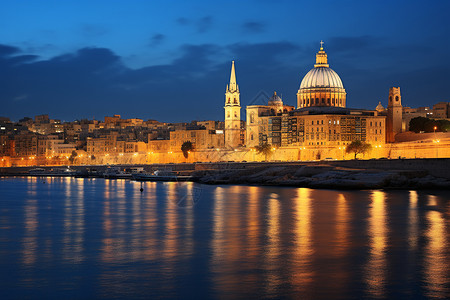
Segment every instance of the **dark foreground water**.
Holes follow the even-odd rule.
[[[79,298],[168,298],[314,298],[318,299],[403,298],[450,298],[450,193],[445,191],[428,192],[416,191],[341,191],[292,188],[238,186],[207,186],[190,183],[143,183],[144,193],[139,192],[141,184],[123,180],[53,178],[2,178],[0,182],[0,299],[49,298],[58,299]]]

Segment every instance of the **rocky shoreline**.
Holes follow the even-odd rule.
[[[409,159],[375,160],[316,161],[312,162],[295,161],[287,162],[228,162],[206,163],[160,164],[134,165],[115,165],[120,168],[141,167],[147,172],[168,168],[180,175],[186,176],[191,175],[193,181],[206,184],[236,184],[305,187],[319,189],[411,189],[415,190],[422,189],[441,189],[450,190],[450,158],[441,158],[439,159]],[[12,167],[8,168],[0,168],[0,176],[30,176],[29,171],[34,167]],[[94,169],[100,173],[106,169],[108,165],[97,165],[93,166],[70,166],[75,170],[81,172]],[[39,167],[48,170],[56,167]]]
[[[424,170],[389,170],[367,169],[353,169],[326,165],[304,166],[287,166],[259,167],[248,169],[216,170],[195,171],[192,175],[197,178],[197,182],[208,184],[237,184],[260,185],[304,187],[320,189],[419,189],[450,189],[450,179],[442,178],[433,176]]]

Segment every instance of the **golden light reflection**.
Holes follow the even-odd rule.
[[[409,246],[411,251],[415,251],[417,249],[418,243],[418,239],[420,234],[419,229],[419,218],[417,206],[418,204],[418,195],[417,191],[415,191],[411,190],[410,192],[409,190],[409,199],[408,222],[408,240]]]
[[[248,209],[247,216],[247,227],[246,231],[247,239],[247,249],[249,249],[246,254],[247,258],[247,261],[251,261],[255,263],[258,257],[259,250],[259,237],[261,232],[260,229],[260,213],[259,215],[261,193],[258,191],[262,190],[259,187],[251,186],[250,185],[248,194],[249,196],[247,208]]]
[[[25,230],[24,237],[22,243],[23,250],[22,255],[23,265],[31,265],[36,262],[37,250],[37,242],[38,234],[37,232],[39,223],[38,222],[38,217],[37,200],[32,198],[26,201],[25,210]]]
[[[428,225],[428,229],[425,234],[427,241],[425,252],[425,258],[424,269],[427,293],[428,298],[443,299],[448,295],[448,290],[446,287],[449,278],[448,269],[448,245],[445,219],[441,212],[433,210],[431,210],[426,213],[426,218]],[[429,205],[437,205],[436,197],[430,194],[429,199]]]
[[[224,196],[225,192],[223,188],[217,187],[214,192],[214,196],[213,221],[214,219],[213,232],[212,246],[213,252],[212,259],[214,264],[219,263],[222,259],[224,255],[225,244],[224,231],[225,226],[224,205]]]
[[[187,182],[182,184],[185,188],[186,198],[185,200],[186,204],[185,209],[186,209],[184,229],[185,231],[185,238],[183,244],[184,249],[183,253],[188,257],[192,255],[194,251],[194,242],[193,238],[194,226],[194,214],[193,210],[196,199],[194,199],[195,195],[194,184],[193,182]]]
[[[311,262],[312,256],[313,254],[311,232],[312,207],[311,190],[306,188],[299,188],[297,191],[297,198],[295,201],[296,205],[295,210],[295,242],[292,267],[291,273],[292,275],[292,285],[296,291],[296,292],[301,293],[308,291],[308,286],[312,283],[314,274]]]
[[[369,259],[365,269],[365,277],[368,287],[369,294],[373,297],[380,298],[385,296],[386,279],[387,273],[386,259],[387,237],[388,231],[387,226],[386,205],[385,192],[381,191],[373,191],[371,196],[372,200],[371,206],[369,210],[369,238],[370,248]]]
[[[178,253],[178,212],[176,204],[178,201],[179,194],[177,193],[181,192],[177,189],[178,183],[176,182],[168,182],[166,188],[167,188],[166,192],[165,223],[165,237],[163,242],[163,246],[162,253],[163,257],[169,261],[170,259],[175,257]],[[175,265],[170,264],[171,268]]]
[[[240,188],[232,187],[223,188],[218,186],[214,191],[213,226],[213,235],[211,243],[212,252],[211,261],[211,268],[214,275],[213,279],[215,287],[222,293],[237,291],[240,287],[241,278],[232,273],[239,266],[240,268],[243,264],[242,258],[244,254],[241,238],[246,236],[242,233],[243,228],[239,227],[240,222],[241,210],[240,203],[242,199],[240,195],[235,193],[241,193]]]
[[[77,190],[72,191],[71,178],[66,177],[61,179],[65,187],[64,210],[64,220],[63,243],[62,255],[64,259],[72,262],[73,263],[79,263],[84,260],[83,251],[85,229],[84,218],[85,214],[84,199],[84,194],[82,189],[80,194]],[[78,188],[83,189],[82,185],[78,186]]]
[[[336,210],[336,236],[337,246],[334,252],[337,256],[342,256],[346,255],[349,243],[349,231],[350,217],[348,205],[347,201],[343,193],[338,195]]]
[[[156,189],[158,183],[154,182],[145,182],[144,188],[144,192],[149,190],[150,196],[145,197],[146,204],[144,212],[145,212],[144,219],[145,230],[144,245],[144,252],[145,260],[154,260],[159,258],[159,250],[160,248],[159,241],[157,238],[158,219],[157,208],[156,209],[157,204]]]
[[[276,295],[276,292],[282,282],[281,277],[278,271],[279,269],[279,258],[281,249],[280,242],[280,205],[277,193],[271,193],[269,197],[268,222],[268,228],[267,232],[268,244],[267,249],[265,252],[266,255],[265,260],[266,265],[265,267],[267,276],[266,280],[266,292],[270,295]]]
[[[137,261],[141,261],[145,258],[143,258],[142,244],[143,242],[140,234],[142,230],[142,211],[140,208],[140,198],[141,194],[140,189],[140,183],[133,181],[124,181],[127,196],[126,197],[131,204],[131,224],[130,233],[128,237],[128,247],[129,259]]]

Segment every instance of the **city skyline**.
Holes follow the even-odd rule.
[[[316,20],[318,4],[302,4],[286,1],[279,4],[269,1],[225,5],[209,4],[198,1],[188,7],[184,4],[175,5],[170,9],[163,3],[150,4],[138,2],[131,6],[98,2],[94,4],[68,2],[64,4],[48,1],[41,4],[8,3],[4,5],[1,26],[11,29],[0,33],[0,77],[2,84],[0,91],[1,115],[16,120],[26,116],[45,114],[64,121],[86,118],[100,119],[107,115],[120,114],[127,118],[154,119],[165,122],[180,122],[194,120],[223,120],[222,104],[231,61],[236,60],[236,72],[240,82],[242,107],[248,106],[261,90],[270,95],[275,91],[283,96],[283,103],[296,106],[296,94],[302,78],[312,66],[311,61],[323,39],[327,52],[331,55],[330,64],[340,75],[348,94],[348,106],[373,110],[380,100],[386,107],[389,86],[401,86],[405,106],[428,106],[441,101],[447,101],[444,87],[450,73],[450,64],[446,58],[449,28],[445,15],[449,3],[438,1],[427,4],[419,2],[397,2],[386,7],[386,2],[367,4],[348,1],[342,6],[329,2]],[[301,8],[306,12],[300,21],[295,12]],[[125,15],[118,26],[114,23],[120,13]]]

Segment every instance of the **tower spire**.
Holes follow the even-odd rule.
[[[234,60],[232,62],[231,74],[230,76],[229,91],[236,91],[237,89],[236,77],[235,73],[235,69]]]

